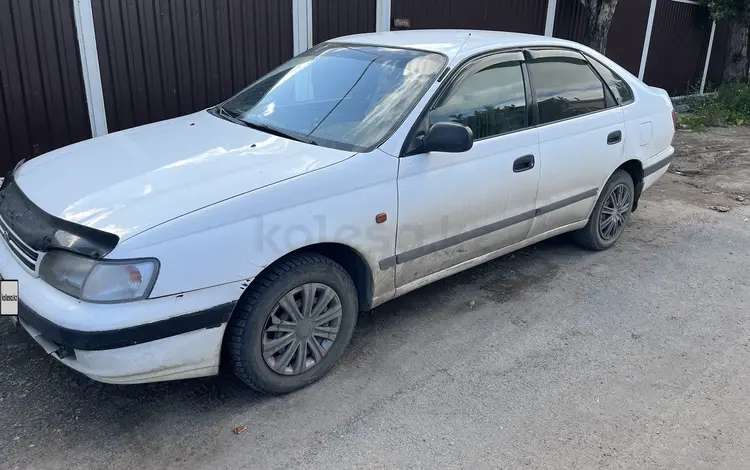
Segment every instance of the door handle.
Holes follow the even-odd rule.
[[[534,155],[526,155],[516,159],[513,164],[513,172],[517,173],[533,169],[535,165],[535,159]]]
[[[610,145],[614,145],[621,142],[622,138],[622,132],[618,130],[610,133],[607,138],[607,144]]]

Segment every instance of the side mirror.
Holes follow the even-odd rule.
[[[427,134],[423,139],[423,146],[421,150],[424,152],[441,152],[460,153],[470,150],[473,146],[473,133],[471,129],[463,124],[450,122],[440,122],[433,125]]]

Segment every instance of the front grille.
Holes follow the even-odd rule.
[[[21,264],[23,266],[35,276],[37,272],[37,265],[41,254],[33,249],[19,238],[8,226],[4,220],[0,217],[0,236],[5,244],[11,252]]]

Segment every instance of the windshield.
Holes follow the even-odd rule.
[[[372,46],[326,44],[299,55],[268,74],[223,104],[222,115],[268,132],[323,146],[344,150],[365,151],[372,149],[388,136],[421,97],[445,63],[444,56],[420,51]]]

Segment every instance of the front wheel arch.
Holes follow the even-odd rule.
[[[333,368],[349,343],[355,327],[358,313],[358,303],[356,289],[350,277],[342,267],[330,259],[317,253],[301,252],[286,256],[263,272],[246,290],[238,303],[225,331],[222,347],[222,369],[231,371],[250,387],[265,393],[276,394],[288,393],[310,384],[321,378]],[[268,327],[269,315],[274,316],[282,299],[300,286],[313,286],[326,287],[334,293],[339,305],[340,324],[336,325],[336,337],[324,352],[320,345],[311,349],[305,347],[313,333],[315,326],[311,323],[316,317],[315,309],[291,309],[298,317],[291,326],[290,318],[278,318]],[[285,331],[294,342],[270,347],[283,346],[289,348],[283,352],[281,367],[285,367],[294,356],[296,365],[291,375],[283,372],[267,362],[263,339],[268,332],[274,335]],[[315,364],[306,366],[310,351],[318,351]],[[321,298],[313,291],[305,292],[304,297],[316,301]],[[324,296],[324,305],[333,299]],[[276,325],[281,325],[289,330],[280,330]],[[284,338],[271,338],[271,342]],[[303,348],[297,349],[302,342]]]
[[[282,256],[261,270],[254,278],[258,278],[278,265],[284,262],[291,257],[301,253],[309,253],[322,255],[337,263],[345,270],[352,280],[357,291],[359,307],[360,311],[371,311],[374,295],[374,278],[371,266],[360,252],[348,245],[334,242],[324,242],[301,247]],[[249,286],[245,286],[246,293]],[[243,296],[247,295],[243,291]]]
[[[370,265],[362,254],[355,249],[347,245],[340,243],[331,242],[309,245],[298,249],[285,256],[290,256],[300,253],[317,253],[326,257],[341,265],[351,278],[355,285],[358,295],[360,311],[367,311],[372,309],[372,303],[374,295],[374,276]]]
[[[353,248],[344,244],[331,242],[308,245],[297,249],[282,256],[259,272],[250,283],[244,287],[244,291],[238,300],[238,304],[249,295],[251,291],[250,286],[266,273],[272,271],[275,267],[300,254],[317,254],[327,257],[342,267],[347,273],[354,284],[357,295],[359,311],[371,311],[374,295],[374,279],[372,269],[363,255]],[[226,329],[222,342],[222,369],[227,357],[223,345],[227,344],[227,337],[231,328]],[[229,321],[234,317],[236,312],[232,312]]]

